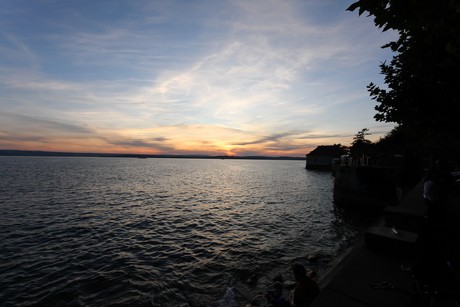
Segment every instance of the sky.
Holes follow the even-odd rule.
[[[383,32],[375,27],[372,18],[345,10],[354,1],[334,0],[27,0],[0,0],[0,149],[114,153],[299,156],[303,156],[319,145],[350,144],[358,131],[368,127],[370,134],[367,139],[375,141],[390,131],[395,124],[378,122],[373,119],[375,102],[370,97],[365,87],[371,82],[383,85],[379,64],[392,58],[391,51],[380,47],[396,37],[395,33]]]

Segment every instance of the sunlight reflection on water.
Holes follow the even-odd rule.
[[[355,232],[337,216],[332,203],[332,178],[330,173],[306,171],[302,161],[164,159],[13,157],[0,157],[1,182],[0,193],[0,296],[2,303],[14,305],[28,304],[127,305],[178,305],[184,303],[215,306],[225,301],[230,288],[234,303],[248,301],[257,293],[266,291],[272,276],[295,260],[311,253],[334,255]],[[246,279],[256,273],[260,276],[256,285],[248,285]]]

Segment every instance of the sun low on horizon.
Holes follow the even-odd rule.
[[[383,83],[378,64],[391,58],[391,54],[380,46],[394,39],[394,33],[377,30],[371,19],[345,10],[351,3],[338,0],[271,0],[129,1],[90,1],[24,0],[26,1],[0,1],[0,149],[109,153],[249,156],[254,155],[279,156],[303,156],[317,146],[335,144],[349,145],[358,131],[368,127],[371,140],[378,140],[395,126],[373,120],[375,102],[370,99],[366,87],[370,82]]]

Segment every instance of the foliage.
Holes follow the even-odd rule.
[[[371,96],[377,103],[375,108],[377,112],[374,117],[377,121],[394,122],[418,133],[420,141],[431,147],[445,147],[446,144],[459,143],[460,127],[457,123],[458,119],[458,113],[453,111],[458,107],[460,92],[460,78],[456,77],[460,69],[460,0],[359,0],[351,5],[348,10],[353,11],[358,9],[360,15],[367,11],[374,19],[375,24],[384,31],[392,29],[398,32],[399,38],[395,41],[387,43],[383,48],[391,48],[395,55],[389,64],[385,62],[380,65],[381,71],[385,78],[386,88],[382,88],[371,82],[368,88]]]
[[[420,154],[422,149],[418,144],[418,138],[414,136],[416,136],[417,132],[407,128],[400,125],[397,126],[387,134],[383,137],[379,139],[376,143],[379,152],[383,155],[402,155],[406,152],[410,151],[415,153]]]
[[[361,130],[354,136],[353,141],[350,147],[350,151],[351,155],[355,157],[359,157],[363,155],[370,155],[373,153],[374,145],[370,140],[366,139],[366,136],[371,134],[369,133],[368,132],[369,128],[365,128]]]
[[[370,130],[368,128],[364,128],[358,132],[354,137],[353,140],[352,145],[354,145],[358,143],[371,143],[371,141],[370,141],[365,138],[366,136],[371,134],[367,132]]]
[[[332,145],[339,148],[339,153],[340,151],[341,155],[348,153],[349,149],[349,147],[341,144],[339,142],[338,144],[334,144]]]

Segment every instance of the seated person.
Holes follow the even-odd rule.
[[[294,264],[292,268],[296,282],[296,286],[295,287],[290,294],[289,299],[291,306],[304,307],[309,306],[313,301],[319,294],[319,288],[315,280],[308,276],[305,269],[302,265],[298,264]]]

